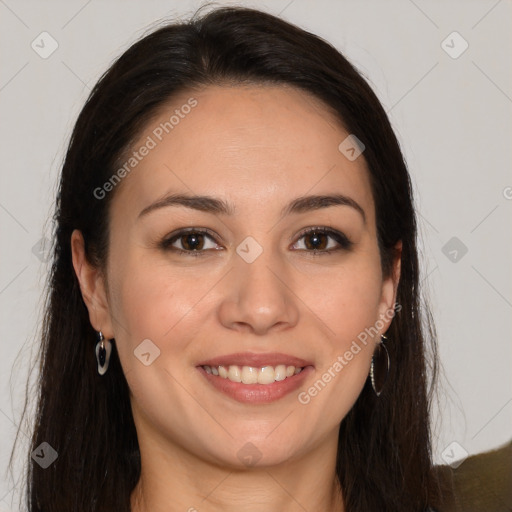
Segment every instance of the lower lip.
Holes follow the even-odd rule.
[[[313,370],[313,366],[307,366],[299,373],[287,378],[282,381],[276,381],[270,384],[246,384],[230,381],[229,379],[208,374],[201,365],[198,369],[205,377],[211,385],[221,392],[242,403],[260,404],[273,402],[289,394],[301,386]]]

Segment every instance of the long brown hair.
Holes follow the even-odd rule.
[[[92,192],[110,179],[116,169],[116,162],[158,110],[176,94],[200,85],[232,83],[273,83],[297,87],[322,100],[346,128],[364,143],[375,206],[379,247],[384,276],[390,275],[395,243],[402,241],[401,275],[396,298],[401,307],[388,330],[391,371],[381,397],[376,397],[368,380],[353,407],[340,425],[336,471],[342,488],[347,512],[423,511],[439,499],[440,486],[433,474],[429,414],[438,367],[435,333],[427,305],[420,297],[416,218],[410,177],[398,142],[383,107],[363,77],[340,52],[322,39],[267,13],[245,8],[223,7],[193,18],[188,22],[163,25],[131,46],[104,74],[93,89],[75,124],[63,165],[56,202],[53,256],[48,282],[39,358],[40,368],[35,426],[31,442],[31,451],[46,441],[58,452],[58,459],[45,470],[28,458],[26,498],[29,512],[73,512],[130,511],[130,495],[140,476],[140,454],[129,398],[129,390],[114,346],[107,375],[99,377],[94,354],[96,339],[72,264],[70,238],[74,228],[83,232],[87,259],[103,269],[108,251],[109,207],[115,190],[99,201]]]

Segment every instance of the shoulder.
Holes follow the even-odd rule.
[[[464,460],[457,466],[441,465],[433,467],[438,479],[443,490],[444,500],[442,504],[435,504],[432,509],[426,512],[487,512],[503,509],[504,504],[508,509],[512,509],[512,441],[493,450],[473,455]]]

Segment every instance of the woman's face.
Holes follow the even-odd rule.
[[[377,241],[374,205],[364,156],[351,151],[347,134],[317,99],[295,89],[272,86],[210,87],[178,96],[145,129],[120,167],[127,162],[121,183],[114,185],[111,215],[106,301],[102,310],[99,287],[96,306],[90,309],[93,326],[114,340],[131,393],[132,407],[140,444],[156,442],[163,453],[167,446],[222,466],[240,466],[257,463],[272,465],[337,441],[339,425],[357,399],[368,375],[372,353],[381,336],[367,333],[386,332],[395,300],[396,280],[383,278]],[[170,201],[174,195],[190,197],[186,200]],[[318,196],[338,196],[337,200]]]

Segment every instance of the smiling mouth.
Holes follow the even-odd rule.
[[[284,380],[300,373],[304,367],[297,367],[290,365],[281,364],[276,366],[268,366],[258,367],[231,365],[227,366],[223,365],[215,366],[203,365],[201,366],[207,374],[213,375],[233,382],[245,384],[270,384]]]

